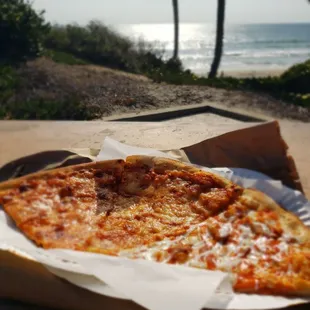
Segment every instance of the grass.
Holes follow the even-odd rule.
[[[54,101],[41,99],[28,101],[18,102],[13,102],[7,105],[2,105],[0,108],[0,119],[4,119],[8,120],[12,119],[27,120],[91,120],[100,117],[100,110],[95,106],[92,107],[88,105],[84,104],[77,98],[72,97],[62,101]]]
[[[47,57],[51,59],[55,62],[57,63],[61,63],[71,65],[86,65],[90,63],[86,61],[76,57],[73,55],[65,52],[54,50],[48,50],[48,49],[44,51],[43,56]]]
[[[80,98],[72,96],[61,100],[50,100],[42,98],[20,101],[16,101],[14,98],[15,93],[17,92],[22,83],[18,73],[17,69],[10,66],[3,67],[0,67],[0,119],[11,120],[9,119],[32,120],[89,120],[101,117],[100,116],[100,110],[98,106],[94,106],[86,105]],[[68,63],[68,58],[61,58],[66,60]]]

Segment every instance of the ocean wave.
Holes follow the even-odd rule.
[[[265,66],[276,67],[287,68],[291,66],[295,63],[304,62],[308,57],[304,57],[300,56],[301,57],[295,57],[293,61],[292,58],[280,57],[268,58],[264,57],[260,57],[254,58],[255,57],[242,58],[234,57],[236,58],[228,57],[223,57],[221,64],[226,67],[236,67],[234,68],[242,67],[249,68]],[[191,69],[195,72],[200,68],[204,68],[212,63],[213,57],[204,57],[200,56],[195,58],[192,57],[188,58],[181,58],[184,66]]]
[[[275,48],[267,48],[257,49],[249,47],[245,49],[231,49],[227,45],[223,54],[224,56],[233,57],[289,57],[302,56],[300,55],[310,56],[310,43],[309,47],[295,48],[281,48],[283,49]],[[200,57],[213,57],[214,53],[214,46],[208,48],[204,47],[184,48],[180,48],[180,54],[184,57],[191,57],[195,58]],[[165,49],[166,53],[171,54],[174,49]]]
[[[237,51],[228,51],[224,52],[224,56],[237,57],[248,57],[259,58],[263,57],[265,58],[284,57],[307,56],[310,56],[310,50],[306,49],[283,50],[271,50],[265,49],[267,50],[255,51],[251,50]]]
[[[227,56],[242,56],[246,55],[246,52],[244,51],[237,52],[231,51],[233,52],[225,52],[224,55]]]
[[[277,44],[285,45],[290,44],[309,44],[309,41],[307,40],[296,39],[280,40],[257,40],[247,39],[243,39],[237,40],[239,39],[232,40],[229,38],[227,38],[224,42],[230,44],[228,43],[243,44],[245,43],[248,44],[262,45]]]
[[[306,59],[310,57],[310,50],[281,51],[277,50],[269,51],[255,51],[227,51],[223,53],[223,59],[233,60],[241,62],[243,61],[256,59],[255,61],[261,60],[262,61],[264,60],[270,62],[276,62],[281,60],[285,60],[293,59],[290,61],[298,61],[299,58]],[[201,53],[201,51],[196,51],[196,53],[190,54],[184,54],[181,50],[180,56],[183,61],[192,62],[196,62],[212,60],[214,56],[214,52],[210,51],[206,53]]]
[[[304,49],[299,49],[301,50],[295,49],[297,50],[264,50],[258,51],[253,50],[233,51],[224,51],[223,56],[234,58],[246,58],[250,57],[257,58],[261,58],[285,57],[306,56],[310,56],[310,50]],[[213,57],[215,51],[211,50],[206,51],[196,50],[192,50],[191,53],[185,52],[181,50],[180,53],[181,57],[190,59],[194,59],[207,58]]]
[[[268,67],[287,67],[310,58],[310,23],[306,24],[282,24],[277,25],[273,24],[265,25],[227,25],[225,33],[224,44],[224,51],[221,63],[225,66],[237,68]],[[197,24],[193,25],[185,24],[180,24],[180,42],[179,49],[180,57],[185,67],[197,70],[206,69],[212,61],[214,56],[216,29],[215,25]],[[125,25],[120,31],[132,38],[143,37],[146,41],[151,42],[155,45],[159,44],[165,51],[164,56],[166,60],[172,56],[174,47],[173,34],[173,24],[166,24],[162,25],[150,24],[146,25],[141,24],[137,25]]]

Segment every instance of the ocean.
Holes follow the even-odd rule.
[[[280,70],[285,69],[296,63],[298,63],[310,58],[310,23],[305,24],[255,24],[233,25],[226,25],[224,44],[224,51],[220,70],[225,72],[232,71],[260,71]],[[189,68],[198,74],[206,74],[209,70],[213,58],[215,39],[215,26],[210,24],[180,24],[180,57],[185,68]],[[115,29],[123,34],[135,40],[143,39],[148,42],[153,43],[156,48],[165,50],[164,57],[168,58],[172,56],[174,31],[173,24],[132,24],[130,25],[120,25]]]

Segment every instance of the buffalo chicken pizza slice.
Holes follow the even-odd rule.
[[[203,269],[224,271],[232,274],[232,284],[236,292],[276,295],[288,295],[310,296],[310,230],[294,215],[284,210],[271,199],[262,193],[251,189],[244,189],[221,177],[179,162],[160,158],[141,156],[133,156],[123,160],[108,161],[84,164],[38,173],[0,184],[0,203],[22,232],[37,245],[47,249],[56,248],[70,249],[138,259],[145,259],[168,264],[179,264]]]

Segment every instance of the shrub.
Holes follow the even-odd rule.
[[[7,101],[14,93],[20,82],[18,75],[15,69],[9,66],[0,66],[0,105]]]
[[[135,64],[135,59],[130,59],[130,54],[133,44],[128,40],[115,34],[114,32],[104,25],[98,22],[92,21],[85,28],[77,25],[58,26],[54,26],[49,34],[46,38],[45,43],[46,47],[55,51],[60,51],[72,54],[77,57],[99,65],[103,65],[129,71],[137,71],[137,68]]]
[[[227,89],[234,89],[256,91],[267,93],[276,98],[281,99],[299,106],[310,107],[310,60],[292,67],[285,72],[282,76],[278,77],[250,78],[221,77],[212,79],[197,76],[189,70],[184,71],[182,67],[170,60],[165,65],[151,71],[148,75],[151,78],[156,82],[165,82],[173,84],[202,85]]]
[[[287,70],[281,77],[281,82],[283,86],[284,89],[288,92],[298,93],[305,94],[310,93],[310,60],[309,60],[305,62],[294,66]]]
[[[2,91],[10,89],[14,89],[18,84],[18,77],[17,73],[15,69],[9,66],[1,66],[0,69],[0,91]]]
[[[97,21],[92,21],[85,27],[73,24],[65,26],[54,25],[44,41],[45,47],[56,52],[64,52],[73,56],[91,63],[108,67],[136,73],[147,73],[156,68],[160,68],[166,65],[162,58],[162,52],[156,51],[151,45],[141,41],[136,43],[125,37],[119,34],[112,29]]]
[[[49,25],[44,20],[43,16],[44,12],[37,13],[31,6],[29,2],[25,0],[0,0],[0,7],[0,64],[7,63],[13,63],[15,64],[24,61],[28,59],[37,57],[42,51],[42,45],[44,36],[49,32]]]

